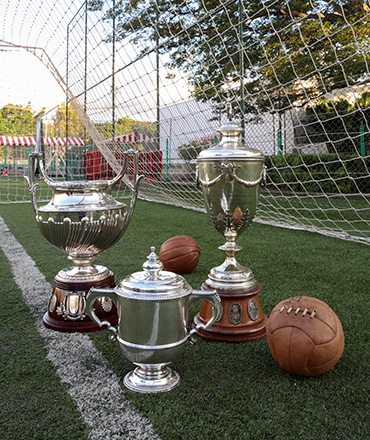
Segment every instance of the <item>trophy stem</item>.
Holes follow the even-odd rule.
[[[226,243],[218,248],[226,253],[226,258],[223,264],[217,267],[218,272],[237,272],[245,270],[243,266],[238,263],[235,257],[236,252],[240,251],[244,248],[236,244],[235,240],[227,240]]]
[[[82,276],[80,277],[89,276],[93,276],[97,275],[98,271],[96,266],[92,263],[95,259],[95,257],[88,257],[84,258],[82,257],[78,257],[68,256],[68,259],[72,260],[74,264],[74,267],[69,269],[70,276],[75,277],[77,277]]]

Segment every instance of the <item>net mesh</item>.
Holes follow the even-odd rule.
[[[1,3],[3,27],[1,32],[0,56],[9,69],[3,69],[1,113],[0,128],[0,165],[9,175],[0,179],[0,198],[2,202],[30,200],[23,177],[27,172],[28,156],[34,145],[26,138],[36,137],[36,119],[42,118],[45,138],[55,139],[44,142],[48,173],[56,179],[104,179],[119,171],[122,161],[122,152],[129,149],[139,149],[140,172],[145,175],[138,194],[142,198],[200,210],[205,210],[201,193],[195,184],[196,157],[200,151],[213,145],[219,138],[217,130],[226,120],[225,104],[231,104],[234,117],[244,129],[243,140],[249,146],[261,150],[266,157],[267,185],[263,189],[257,213],[257,221],[318,232],[370,244],[370,196],[369,159],[370,143],[369,34],[370,2],[361,0],[331,1],[248,1],[116,0],[98,1],[8,0]],[[30,67],[34,61],[46,70],[54,85],[49,84]],[[40,187],[39,198],[46,200],[50,196],[46,187]],[[9,92],[23,89],[23,101]],[[117,197],[125,197],[125,185],[121,185]]]

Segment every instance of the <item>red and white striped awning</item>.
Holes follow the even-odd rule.
[[[139,133],[131,133],[129,134],[121,135],[116,137],[105,140],[106,144],[107,143],[114,141],[115,143],[122,144],[127,144],[132,143],[130,144],[150,143],[154,143],[156,142],[156,138],[151,137],[145,134]]]
[[[0,136],[0,145],[7,146],[36,146],[37,141],[37,137],[25,136]],[[44,146],[63,146],[67,145],[67,138],[57,137],[44,137]],[[81,138],[77,137],[68,137],[68,146],[83,146],[84,144]]]
[[[7,136],[0,136],[0,145],[7,146],[35,146],[37,141],[35,137],[27,137]]]
[[[200,140],[201,141],[215,141],[213,140],[219,136],[215,133],[211,133],[213,134],[209,134],[201,137]]]

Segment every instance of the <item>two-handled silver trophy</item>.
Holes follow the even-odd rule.
[[[226,253],[226,259],[220,266],[212,268],[207,279],[202,286],[203,290],[216,290],[221,298],[223,313],[221,318],[209,328],[199,331],[199,335],[205,339],[214,341],[235,342],[244,342],[258,339],[265,336],[266,317],[262,312],[258,296],[261,290],[251,270],[239,264],[234,254],[242,249],[234,240],[250,225],[255,215],[262,181],[265,177],[264,157],[260,151],[246,146],[239,137],[243,129],[231,120],[218,130],[222,136],[220,142],[213,147],[202,151],[198,156],[198,174],[197,178],[204,196],[207,210],[212,224],[216,230],[224,236],[226,243],[218,248]],[[212,312],[210,303],[203,302],[200,311],[194,318],[194,325],[197,326],[208,321]]]
[[[137,196],[139,180],[137,154],[133,151],[125,151],[123,168],[112,180],[70,181],[57,181],[50,178],[46,173],[43,161],[43,137],[42,122],[38,121],[38,142],[35,153],[30,154],[28,183],[37,224],[43,236],[54,246],[67,254],[69,259],[73,261],[74,265],[60,270],[54,279],[54,288],[49,300],[48,309],[43,318],[43,322],[46,327],[62,332],[84,332],[100,330],[100,327],[93,322],[86,313],[86,298],[91,287],[102,288],[115,286],[114,273],[104,266],[94,264],[94,260],[98,255],[118,241],[126,231],[132,216]],[[114,186],[123,179],[128,167],[131,155],[133,159],[133,167],[134,171],[133,182],[125,178],[125,183],[131,191],[130,206],[115,200],[111,193]],[[96,314],[102,319],[117,323],[117,310],[111,299],[103,297],[95,302]],[[43,179],[53,192],[51,200],[45,206],[38,206],[36,191],[38,185],[35,181],[35,171],[36,163]]]
[[[183,277],[175,273],[163,270],[163,266],[153,247],[143,266],[143,270],[126,276],[114,289],[104,289],[92,288],[87,299],[87,313],[98,324],[103,327],[107,326],[115,334],[110,337],[118,340],[122,352],[127,359],[135,364],[136,368],[126,375],[124,379],[124,385],[131,390],[143,393],[152,393],[169,391],[179,384],[181,376],[169,366],[184,352],[188,340],[192,342],[201,329],[206,329],[214,323],[221,311],[221,304],[217,293],[213,291],[203,291],[193,290]],[[198,300],[208,301],[212,307],[212,315],[208,321],[188,331],[189,310],[192,304]],[[109,321],[101,321],[96,315],[95,302],[102,297],[109,297],[117,304],[119,319],[117,328],[113,327]]]

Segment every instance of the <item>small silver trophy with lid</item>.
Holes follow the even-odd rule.
[[[231,342],[243,342],[258,339],[265,335],[265,325],[266,317],[262,312],[258,296],[261,288],[255,279],[251,270],[239,264],[235,257],[236,253],[243,248],[236,243],[237,237],[249,226],[254,218],[260,193],[261,184],[265,178],[264,156],[259,150],[247,147],[240,138],[242,128],[237,124],[231,121],[231,112],[229,109],[229,121],[220,128],[221,139],[218,144],[201,152],[197,160],[198,178],[204,197],[208,214],[213,226],[226,240],[225,244],[218,248],[226,253],[225,263],[211,269],[207,279],[202,286],[203,291],[216,290],[221,297],[223,312],[221,319],[206,330],[199,330],[200,336],[208,340]],[[200,312],[193,320],[196,327],[207,320],[211,312],[211,307],[204,302]]]
[[[124,379],[125,386],[131,390],[143,393],[151,393],[169,391],[180,383],[180,376],[169,367],[170,363],[177,359],[185,349],[187,340],[200,331],[205,330],[217,320],[221,312],[221,305],[219,297],[215,291],[193,290],[183,277],[174,273],[162,270],[163,266],[152,247],[151,252],[143,266],[143,271],[134,273],[126,277],[113,289],[91,289],[87,301],[87,314],[100,326],[106,325],[114,334],[125,357],[136,365],[135,369],[127,374]],[[119,320],[117,329],[113,327],[109,321],[100,321],[94,309],[94,302],[101,297],[108,297],[117,305]],[[187,329],[189,309],[196,300],[207,300],[213,309],[207,322],[201,323],[191,330]]]

